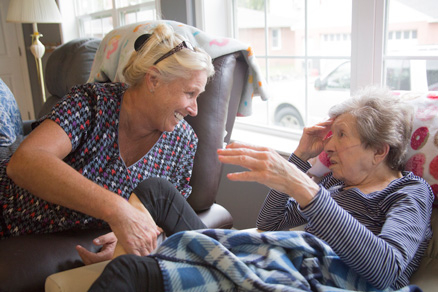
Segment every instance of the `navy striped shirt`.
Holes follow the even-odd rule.
[[[414,175],[410,172],[403,172],[403,177],[393,181],[383,190],[368,194],[364,194],[356,188],[344,190],[342,181],[336,179],[330,174],[324,177],[320,183],[321,188],[313,200],[305,208],[301,209],[296,201],[287,195],[274,190],[270,191],[264,203],[257,219],[257,228],[264,230],[283,230],[307,224],[305,230],[317,236],[328,244],[344,262],[378,289],[392,288],[399,289],[409,284],[409,278],[418,267],[428,243],[432,236],[430,221],[433,199],[433,194],[429,185],[421,178]],[[305,172],[311,167],[309,163],[303,161],[292,154],[288,160]]]

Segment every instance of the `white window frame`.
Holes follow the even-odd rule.
[[[111,14],[114,20],[114,28],[122,25],[119,16],[121,12],[126,11],[137,9],[138,7],[155,6],[156,16],[158,20],[160,18],[161,8],[161,0],[155,0],[154,3],[143,3],[121,8],[116,8],[109,10],[93,13],[86,15],[80,16],[76,16],[77,7],[76,6],[76,0],[63,0],[59,2],[59,6],[62,16],[63,14],[62,31],[62,43],[65,43],[76,38],[85,37],[84,33],[84,29],[81,23],[80,19],[89,19],[93,17],[98,17],[102,15],[106,15]],[[117,0],[113,0],[113,7],[115,7],[115,1]]]
[[[92,19],[98,19],[98,18],[111,16],[113,20],[113,24],[114,28],[119,27],[125,25],[123,17],[120,16],[126,12],[131,12],[143,8],[151,8],[155,9],[155,15],[156,19],[159,19],[160,4],[160,0],[155,0],[154,2],[142,3],[128,6],[120,8],[116,8],[105,10],[84,15],[76,16],[76,20],[79,33],[79,37],[83,37],[87,36],[85,33],[84,25],[84,21]],[[116,7],[116,0],[112,0],[113,7]],[[76,3],[76,0],[73,1]]]
[[[353,92],[361,87],[373,84],[378,85],[383,83],[383,63],[384,41],[384,32],[386,9],[385,5],[386,1],[378,0],[352,0],[351,55],[351,77],[350,90]],[[268,146],[276,149],[280,152],[290,152],[297,143],[301,133],[292,133],[275,129],[258,127],[252,127],[236,121],[232,138],[234,140],[242,140],[251,143],[261,144],[266,141],[272,141]],[[215,25],[224,28],[221,32],[222,36],[232,37],[232,23],[233,13],[232,0],[196,0],[196,4],[199,9],[196,10],[197,27],[210,33],[216,32],[208,29]],[[288,149],[280,149],[276,146],[281,144],[288,145]],[[224,9],[217,8],[210,8],[220,2]]]

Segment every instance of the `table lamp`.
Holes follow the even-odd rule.
[[[45,48],[39,39],[43,35],[38,32],[37,23],[61,23],[62,21],[61,15],[57,6],[55,0],[10,0],[7,16],[7,22],[26,23],[32,23],[33,27],[32,42],[30,49],[35,58],[37,68],[39,83],[40,83],[43,100],[44,103],[46,100],[43,72],[41,59],[45,52]]]

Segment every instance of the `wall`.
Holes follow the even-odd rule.
[[[260,209],[269,190],[266,186],[252,182],[237,182],[231,181],[226,178],[227,173],[244,171],[244,169],[240,167],[231,165],[225,165],[224,168],[217,198],[217,203],[225,207],[231,214],[234,220],[234,228],[239,229],[254,228],[255,226],[257,216]]]
[[[195,17],[195,9],[194,0],[177,0],[179,1],[171,0],[161,0],[160,3],[162,14],[163,19],[173,20],[191,25],[196,26]]]

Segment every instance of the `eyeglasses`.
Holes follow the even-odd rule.
[[[157,60],[154,63],[154,65],[158,64],[159,62],[163,60],[180,51],[185,48],[189,49],[195,52],[195,50],[192,44],[187,41],[183,41],[161,57]]]
[[[189,49],[195,52],[195,50],[193,46],[190,42],[186,41],[183,41],[161,57],[153,63],[155,65],[161,61],[185,48]],[[153,34],[143,34],[138,37],[134,44],[135,51],[139,51],[147,42],[152,35]]]

